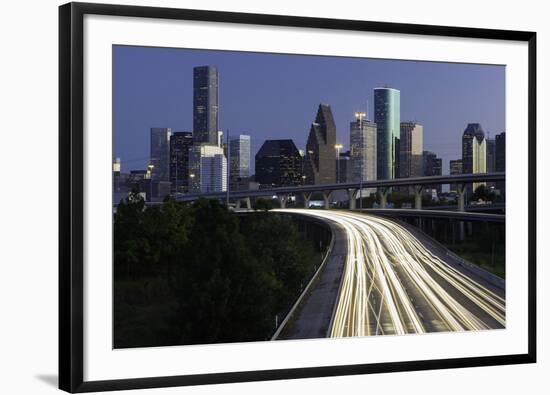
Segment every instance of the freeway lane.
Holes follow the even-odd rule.
[[[391,220],[370,215],[350,212],[296,209],[287,209],[283,212],[314,216],[336,224],[345,230],[347,238],[347,252],[339,292],[329,335],[333,337],[362,336],[450,331],[481,330],[505,327],[505,301],[502,297],[435,255],[406,228]]]

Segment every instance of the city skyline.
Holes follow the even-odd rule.
[[[373,87],[344,85],[344,78],[341,86],[333,86],[339,78],[321,73],[329,66],[339,66],[343,70],[359,66],[382,78],[385,73],[381,69],[393,68],[396,76],[405,67],[411,80],[415,80],[413,86],[423,81],[411,77],[436,73],[431,84],[423,84],[423,89],[410,92],[412,82],[404,81],[403,86],[388,84],[401,91],[401,121],[413,120],[423,125],[425,132],[425,149],[436,152],[447,165],[449,160],[461,158],[460,138],[464,129],[464,124],[458,126],[458,130],[449,130],[447,126],[463,120],[481,123],[492,136],[504,130],[504,67],[490,66],[419,62],[309,56],[153,48],[116,47],[114,67],[115,81],[114,116],[115,136],[114,157],[121,157],[123,172],[146,167],[148,147],[147,141],[139,137],[154,127],[166,127],[175,131],[192,130],[193,69],[214,60],[225,61],[227,67],[215,65],[220,74],[220,130],[230,129],[231,136],[245,133],[251,136],[251,157],[255,154],[266,139],[291,138],[299,148],[304,148],[311,122],[311,115],[299,108],[311,105],[314,109],[324,101],[333,108],[338,143],[349,149],[349,123],[353,118],[353,110],[367,111],[370,121],[374,118],[372,100],[374,88],[381,84],[376,80]],[[468,76],[466,86],[478,84],[479,91],[469,89],[469,97],[461,97],[460,89],[448,95],[446,104],[454,109],[472,107],[486,109],[485,115],[474,118],[455,110],[445,121],[446,127],[434,137],[433,125],[442,117],[441,108],[426,99],[443,87],[437,86],[442,77],[449,73],[456,77],[457,73]],[[292,77],[285,81],[288,86],[264,92],[265,84],[253,89],[246,83],[257,78],[244,70],[237,72],[231,65],[240,60],[243,65],[249,64],[246,60],[254,59],[264,75],[275,81],[290,68],[299,71],[305,66],[319,65],[306,76]],[[295,95],[285,96],[285,102],[273,103],[273,97],[305,85],[299,79],[306,79],[313,92],[319,88],[309,74],[326,77],[324,84],[329,92],[341,87],[363,92],[341,96],[335,93],[321,93],[315,102],[306,105],[304,97],[315,93],[308,91]],[[151,73],[164,67],[173,68],[182,62],[186,64],[185,69],[156,78],[151,86]],[[126,67],[137,58],[154,58],[154,67],[143,70],[141,61],[137,70]],[[289,128],[281,126],[304,117],[306,124],[302,127]],[[247,106],[258,94],[262,95],[264,106]],[[427,113],[418,103],[431,108],[430,117],[412,116],[413,109],[420,114]],[[275,57],[281,71],[272,66],[266,69],[266,60],[273,61]],[[146,95],[136,95],[136,90],[150,84]],[[155,53],[162,58],[173,58],[175,64],[160,61],[154,57]],[[359,104],[342,110],[343,103],[355,100]],[[247,116],[236,121],[233,117],[248,109]],[[491,74],[489,90],[486,77],[479,82],[480,75]],[[292,112],[281,111],[290,105],[295,106]],[[264,110],[271,114],[267,120],[262,115]],[[231,87],[236,84],[240,87],[233,93]],[[243,100],[227,100],[236,95]],[[140,105],[147,105],[142,111],[136,111]],[[417,100],[410,104],[410,96],[414,96]],[[163,92],[161,101],[155,96]],[[235,112],[235,104],[243,106]],[[321,99],[334,97],[333,101]],[[251,162],[251,174],[255,170]],[[133,144],[126,144],[129,138]]]

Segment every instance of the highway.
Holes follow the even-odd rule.
[[[505,307],[504,292],[498,292],[449,263],[430,251],[414,234],[398,223],[388,219],[366,214],[342,211],[286,209],[281,212],[311,215],[337,225],[345,231],[347,242],[347,253],[328,335],[332,337],[363,336],[451,331],[485,330],[505,327]]]

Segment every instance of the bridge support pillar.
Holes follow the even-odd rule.
[[[280,205],[281,209],[285,209],[286,208],[286,204],[288,199],[288,195],[284,194],[280,194],[282,195],[278,195],[278,198],[280,202]]]
[[[330,191],[328,192],[324,192],[326,191],[322,192],[324,200],[324,207],[325,209],[329,209],[330,207],[330,201],[329,201],[331,193]]]
[[[252,209],[251,200],[251,198],[250,197],[246,197],[245,200],[247,209],[250,210]]]
[[[421,185],[416,185],[412,188],[414,188],[415,202],[415,206],[414,204],[415,209],[421,209],[422,207],[422,196],[423,186]]]
[[[456,188],[457,192],[457,204],[458,206],[457,211],[462,212],[466,211],[465,210],[465,194],[466,188],[465,184],[457,184]]]
[[[349,209],[351,210],[355,210],[356,208],[356,200],[357,190],[353,189],[349,189],[347,190],[349,201]]]
[[[378,192],[380,199],[380,207],[381,209],[385,209],[387,205],[387,198],[390,188],[384,187],[379,187],[377,192]]]
[[[311,197],[312,193],[309,193],[305,192],[301,194],[304,200],[304,208],[308,209],[309,207]]]

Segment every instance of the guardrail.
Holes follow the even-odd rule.
[[[276,340],[295,313],[298,308],[303,300],[310,290],[310,289],[323,270],[330,255],[334,246],[335,238],[334,233],[331,228],[331,240],[329,246],[321,263],[300,295],[292,307],[289,311],[284,319],[278,327],[273,335],[270,340]]]

